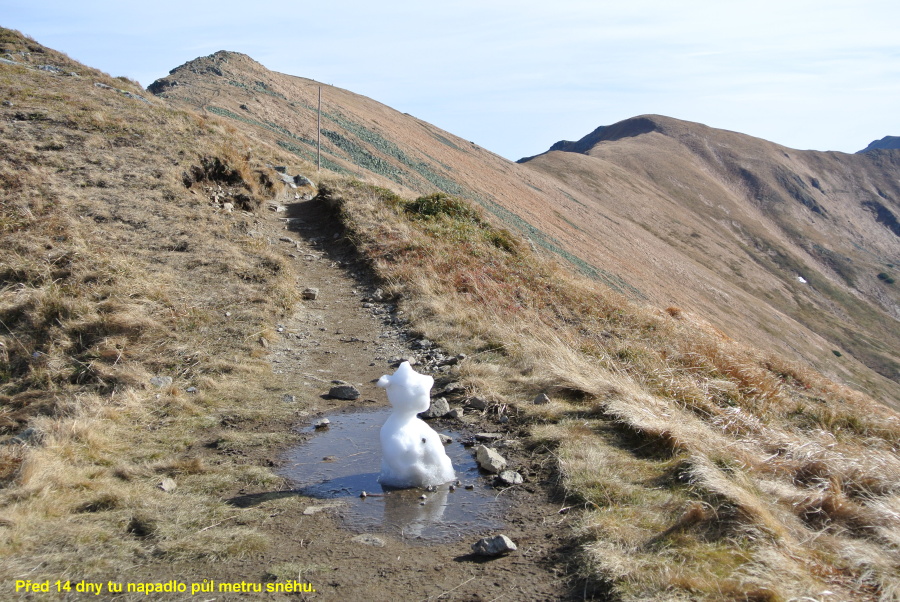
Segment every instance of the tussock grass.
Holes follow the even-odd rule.
[[[571,505],[580,509],[581,576],[603,583],[622,599],[709,599],[784,600],[804,596],[834,595],[843,599],[896,599],[900,568],[896,560],[898,516],[895,510],[900,472],[897,450],[900,416],[863,394],[832,383],[809,368],[742,346],[688,311],[638,306],[600,285],[569,272],[493,226],[474,206],[438,195],[409,201],[385,190],[337,180],[324,186],[322,197],[337,207],[352,239],[391,292],[401,297],[412,327],[451,350],[470,355],[460,370],[469,389],[507,407],[516,419],[530,423],[535,444],[550,447],[558,465],[559,482]],[[550,394],[551,404],[531,405],[531,399],[540,391]]]
[[[259,145],[219,122],[135,98],[147,95],[136,83],[95,72],[12,31],[0,28],[0,42],[23,66],[0,66],[0,97],[7,101],[0,124],[0,428],[0,576],[4,578],[58,579],[112,576],[154,558],[170,560],[234,558],[260,550],[266,543],[254,526],[262,517],[255,508],[236,511],[220,498],[243,487],[278,488],[282,482],[271,472],[230,454],[283,440],[284,435],[249,435],[236,426],[288,411],[261,384],[273,377],[260,352],[259,337],[297,298],[295,277],[288,262],[253,232],[253,214],[241,212],[281,193],[281,186],[267,176],[269,164],[298,166],[286,155]],[[79,77],[32,69],[35,64],[52,64]],[[174,478],[178,489],[167,493],[158,486],[163,478]],[[151,385],[154,376],[171,377],[171,385]],[[213,445],[219,439],[229,443],[220,450]],[[222,206],[235,200],[232,214]]]

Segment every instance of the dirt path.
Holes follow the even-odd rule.
[[[341,524],[340,505],[310,514],[310,506],[329,505],[326,500],[306,498],[295,491],[265,492],[238,490],[230,502],[239,507],[272,505],[271,518],[260,527],[273,543],[266,552],[206,573],[213,579],[259,583],[274,573],[283,578],[290,575],[315,588],[315,594],[259,594],[260,599],[381,600],[550,600],[584,598],[582,588],[566,577],[568,514],[560,513],[561,503],[552,501],[551,457],[517,447],[506,452],[514,467],[525,475],[525,482],[501,493],[506,499],[502,529],[461,535],[447,542],[428,544],[377,528],[364,533]],[[315,436],[309,424],[320,415],[350,408],[387,406],[386,398],[373,382],[383,374],[392,372],[391,359],[414,356],[408,335],[402,329],[393,305],[372,300],[374,288],[346,242],[341,241],[339,226],[322,204],[316,200],[292,203],[287,213],[266,211],[256,225],[258,235],[266,237],[297,262],[302,286],[319,289],[317,300],[303,300],[292,318],[276,326],[281,338],[268,346],[274,372],[282,378],[284,391],[320,391],[320,395],[296,395],[297,417],[296,424],[283,424],[280,428],[301,430],[305,437]],[[518,544],[517,552],[488,561],[471,553],[471,544],[481,537],[503,532]],[[452,425],[456,430],[503,432],[513,440],[518,433],[513,420],[505,425],[474,412]],[[334,378],[356,385],[362,396],[353,402],[330,399],[325,396]],[[251,461],[284,463],[284,454],[268,450],[269,455]],[[206,598],[222,600],[246,597],[216,592]],[[184,570],[185,581],[196,577],[196,567],[172,567]],[[452,377],[452,367],[434,375]],[[490,477],[481,476],[479,486],[484,487]],[[440,429],[448,418],[434,424]]]

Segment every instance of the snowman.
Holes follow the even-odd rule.
[[[416,415],[428,409],[430,402],[429,392],[434,383],[433,377],[415,372],[408,363],[404,360],[393,375],[383,375],[376,384],[385,389],[393,410],[381,429],[380,436],[382,451],[382,468],[379,480],[383,485],[396,488],[425,487],[442,484],[455,479],[454,470],[437,433]]]

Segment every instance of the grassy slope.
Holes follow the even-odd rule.
[[[894,181],[896,156],[873,157],[794,150],[748,136],[657,116],[630,119],[612,128],[646,121],[654,131],[601,142],[581,153],[552,152],[535,158],[525,165],[558,177],[596,200],[598,208],[614,221],[640,225],[644,242],[661,244],[666,251],[654,250],[652,258],[664,265],[669,274],[658,274],[663,288],[673,271],[693,284],[677,298],[727,331],[762,346],[805,357],[812,365],[898,408],[897,366],[897,313],[898,289],[882,279],[890,276],[900,240],[890,228],[878,222],[867,204],[876,198],[886,212],[895,211],[899,192]],[[639,194],[626,194],[609,184],[620,174],[642,189]],[[874,374],[848,360],[852,357],[864,363]],[[709,299],[707,290],[721,291],[719,299]],[[670,262],[672,254],[688,261]]]
[[[251,144],[231,127],[139,97],[147,94],[136,84],[91,70],[10,30],[0,30],[0,46],[19,64],[0,67],[0,338],[0,578],[61,579],[136,574],[147,558],[179,559],[236,557],[265,545],[262,537],[250,526],[227,521],[220,529],[205,530],[234,513],[218,499],[221,492],[242,484],[255,488],[276,483],[275,475],[228,453],[249,445],[282,441],[288,433],[256,433],[252,441],[230,426],[279,416],[279,405],[262,384],[273,379],[258,340],[270,335],[274,318],[293,304],[295,284],[289,266],[253,233],[253,216],[225,211],[209,197],[252,205],[279,192],[264,176],[263,162],[292,165],[290,157],[263,149],[251,158],[245,151]],[[156,487],[165,476],[177,480],[177,497]],[[172,377],[172,385],[150,385],[152,376]],[[197,444],[205,438],[219,439],[218,451]],[[37,69],[50,64],[60,72]]]
[[[313,161],[316,151],[317,91],[322,86],[321,145],[325,169],[387,187],[408,196],[439,191],[476,201],[502,223],[614,289],[662,307],[673,303],[700,314],[737,339],[805,361],[833,378],[870,393],[889,405],[900,403],[900,385],[896,381],[896,330],[880,326],[896,321],[897,288],[877,278],[896,254],[896,237],[858,203],[865,198],[881,199],[876,190],[892,196],[894,166],[850,155],[793,151],[752,137],[654,116],[665,131],[627,137],[591,150],[591,156],[574,153],[547,153],[523,165],[515,165],[451,134],[360,95],[309,80],[272,72],[245,55],[223,51],[190,61],[150,87],[167,99],[222,117],[258,139]],[[812,211],[807,205],[827,211],[827,219]],[[800,273],[807,275],[807,285],[796,281]]]
[[[82,74],[77,78],[3,64],[3,139],[0,284],[2,411],[5,440],[32,427],[33,440],[1,446],[4,484],[0,497],[3,578],[29,573],[34,578],[102,576],[139,567],[151,556],[169,560],[236,557],[265,545],[253,527],[253,510],[215,530],[205,528],[232,517],[216,495],[236,483],[271,488],[273,474],[232,456],[197,449],[199,434],[219,433],[222,447],[274,443],[285,434],[262,432],[248,441],[222,424],[255,423],[278,407],[268,403],[261,381],[269,375],[256,342],[274,316],[292,304],[292,275],[252,234],[252,217],[217,212],[206,195],[208,185],[258,200],[270,194],[256,173],[264,160],[290,165],[290,159],[254,141],[254,156],[247,158],[247,139],[219,122],[94,86],[95,81],[140,95],[137,86],[87,69],[3,29],[2,47],[27,52],[20,62],[57,65]],[[414,326],[452,350],[470,352],[465,382],[495,402],[491,409],[532,425],[532,444],[559,467],[560,481],[580,519],[581,569],[623,598],[785,598],[831,591],[848,600],[897,597],[897,415],[796,365],[741,347],[676,307],[660,312],[641,307],[530,252],[514,235],[491,227],[473,211],[440,198],[416,204],[360,183],[337,182],[324,195],[337,205],[358,247],[388,286],[401,294]],[[188,190],[181,174],[215,155],[241,176],[228,183],[229,170],[206,170]],[[177,478],[180,496],[169,496],[155,486],[166,474]],[[157,389],[147,385],[150,375],[173,375],[173,386]],[[553,398],[548,405],[533,406],[529,400],[544,390]]]
[[[899,568],[896,561],[900,425],[897,415],[867,397],[829,382],[809,369],[741,346],[675,307],[662,312],[637,306],[596,283],[575,277],[530,251],[507,232],[497,230],[450,201],[447,211],[423,209],[386,191],[350,183],[337,183],[327,190],[374,269],[407,299],[405,309],[423,334],[473,358],[465,370],[468,385],[494,401],[494,409],[532,423],[533,444],[558,462],[560,483],[581,515],[582,567],[586,576],[606,583],[622,599],[723,598],[776,600],[831,591],[841,599],[894,599]],[[531,398],[544,391],[553,399],[549,405],[532,405]]]

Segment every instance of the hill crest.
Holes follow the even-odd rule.
[[[662,306],[675,305],[700,313],[731,335],[809,362],[831,376],[875,390],[890,389],[889,400],[900,400],[900,364],[895,352],[900,342],[876,324],[900,317],[897,294],[878,273],[891,279],[898,252],[892,223],[900,212],[898,184],[888,176],[895,168],[891,151],[883,157],[796,151],[758,138],[659,115],[641,115],[595,130],[577,142],[560,142],[544,155],[512,163],[438,128],[354,93],[302,78],[272,72],[244,55],[224,51],[186,63],[150,87],[163,97],[241,124],[242,129],[337,174],[350,175],[408,194],[445,193],[477,201],[498,221],[579,270],[636,299]],[[316,132],[318,88],[322,90],[321,136]],[[848,333],[844,326],[848,318],[862,335]]]

